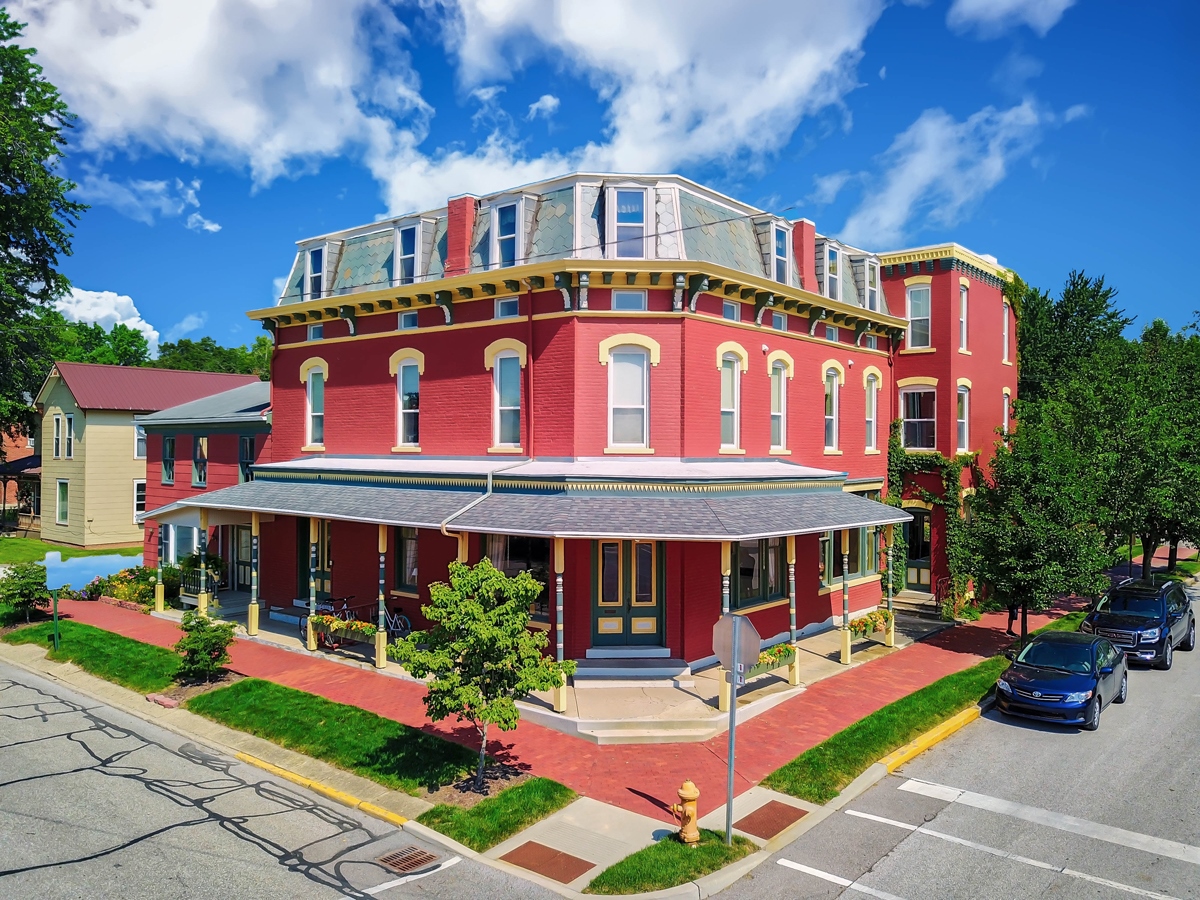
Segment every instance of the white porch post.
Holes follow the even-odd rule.
[[[259,544],[261,517],[259,512],[251,512],[251,600],[248,608],[247,621],[247,633],[252,636],[257,635],[259,631]]]
[[[564,661],[564,625],[563,621],[564,599],[565,540],[557,537],[553,539],[553,547],[555,582],[555,646],[556,660],[560,663]],[[553,690],[553,706],[555,711],[561,713],[566,712],[566,685],[565,680]]]
[[[387,666],[386,654],[387,641],[386,622],[387,611],[385,595],[386,581],[387,525],[378,524],[378,552],[379,556],[378,589],[378,627],[375,637],[375,667],[381,669]]]

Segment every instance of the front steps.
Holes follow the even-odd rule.
[[[661,655],[649,656],[603,656],[597,659],[593,655],[594,651],[588,650],[588,658],[578,661],[573,683],[576,689],[586,689],[616,687],[694,687],[689,664],[682,659],[673,659],[666,655],[670,651],[662,650]]]
[[[905,590],[898,593],[893,599],[893,608],[896,612],[928,619],[942,619],[941,608],[932,594],[909,590]]]

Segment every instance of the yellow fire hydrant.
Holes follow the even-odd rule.
[[[679,838],[684,843],[690,845],[697,845],[700,839],[700,835],[697,823],[697,802],[700,792],[692,781],[686,780],[677,791],[678,795],[681,802],[670,807],[670,811],[680,824]]]

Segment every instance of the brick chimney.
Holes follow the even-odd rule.
[[[807,219],[801,219],[794,222],[792,231],[793,253],[797,266],[801,288],[814,293],[819,293],[815,270],[815,224]]]
[[[445,276],[450,277],[467,273],[470,269],[471,259],[471,247],[477,210],[477,199],[469,195],[451,198],[448,202],[448,215],[446,241],[447,248],[444,268]]]

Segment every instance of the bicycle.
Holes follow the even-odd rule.
[[[400,612],[391,612],[385,610],[384,619],[385,625],[385,629],[389,642],[396,639],[407,637],[412,631],[411,623],[407,616]]]
[[[332,615],[344,621],[354,618],[348,603],[355,598],[353,594],[346,597],[319,601],[316,606],[316,614],[321,615]],[[315,638],[318,646],[331,650],[337,650],[341,643],[334,634],[318,633]],[[309,614],[300,616],[298,628],[300,639],[307,643]]]

